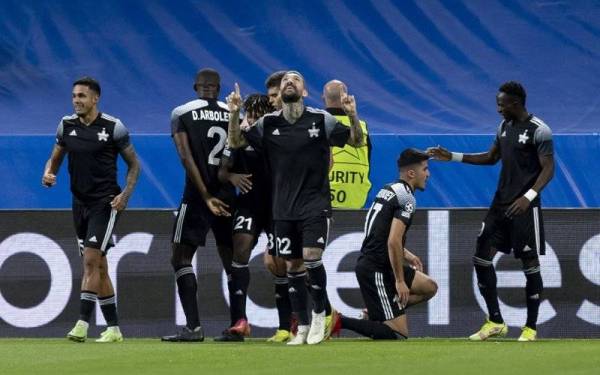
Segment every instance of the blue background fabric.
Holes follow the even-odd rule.
[[[68,208],[71,204],[68,174],[65,160],[58,177],[58,184],[50,190],[41,186],[42,171],[54,142],[54,136],[0,136],[0,153],[4,156],[0,162],[3,192],[0,196],[0,208],[15,209],[54,208]],[[600,169],[589,162],[588,150],[600,150],[600,135],[559,135],[554,138],[556,170],[554,178],[542,194],[544,207],[600,207]],[[183,189],[184,173],[170,135],[133,135],[132,139],[142,165],[142,173],[129,205],[133,208],[177,208]],[[426,191],[417,194],[418,207],[487,207],[493,198],[499,174],[499,164],[492,167],[430,161],[431,176]],[[372,163],[370,176],[373,186],[369,195],[367,207],[380,187],[398,177],[396,159],[401,150],[407,147],[417,147],[422,149],[440,144],[452,150],[468,152],[482,152],[489,148],[493,140],[493,135],[373,135]],[[120,180],[123,185],[126,167],[120,159],[119,168]]]
[[[130,203],[132,207],[164,208],[177,206],[183,183],[183,172],[168,133],[171,109],[195,97],[191,86],[198,67],[216,68],[222,75],[221,99],[239,82],[244,94],[264,90],[264,80],[272,71],[290,68],[300,70],[306,78],[311,106],[322,107],[320,93],[323,84],[333,78],[342,79],[357,98],[359,115],[368,122],[373,144],[370,198],[380,186],[396,177],[395,158],[403,148],[442,144],[455,151],[475,152],[488,150],[500,119],[495,108],[495,93],[502,82],[511,79],[522,81],[528,92],[528,109],[548,123],[555,134],[557,175],[543,195],[546,207],[600,207],[599,168],[592,163],[600,152],[600,6],[597,1],[419,1],[415,0],[337,1],[219,1],[69,1],[59,0],[51,2],[4,0],[0,3],[0,170],[3,180],[0,209],[69,207],[70,199],[64,166],[58,186],[48,192],[40,186],[42,168],[50,152],[59,118],[72,112],[70,97],[72,81],[87,74],[100,80],[103,90],[100,109],[121,119],[129,129],[144,166],[139,185]],[[429,190],[418,197],[420,207],[486,207],[490,202],[497,183],[498,168],[433,163]]]
[[[239,82],[244,93],[263,91],[264,78],[276,69],[299,69],[307,79],[310,105],[321,106],[320,93],[323,84],[333,78],[342,79],[356,96],[360,112],[375,133],[493,133],[498,123],[494,97],[499,84],[510,79],[522,81],[529,93],[528,108],[548,123],[556,133],[597,132],[600,120],[600,42],[600,6],[597,1],[459,1],[378,0],[374,1],[194,1],[190,0],[166,1],[147,0],[65,1],[2,0],[0,7],[0,134],[47,134],[53,132],[59,117],[72,111],[70,100],[71,82],[83,75],[97,77],[103,86],[102,109],[120,118],[135,133],[167,133],[170,109],[192,98],[192,78],[199,67],[210,66],[221,72],[223,97]]]

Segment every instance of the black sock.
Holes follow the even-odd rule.
[[[484,298],[488,309],[489,320],[496,323],[502,323],[504,322],[501,314],[498,301],[496,283],[497,285],[497,280],[495,270],[492,262],[478,257],[473,257],[473,259],[477,276],[479,289],[481,294]]]
[[[233,283],[232,276],[231,272],[226,270],[227,282],[228,291],[229,295],[230,302],[233,298],[234,289]],[[230,308],[230,326],[232,326],[236,323],[233,311]]]
[[[293,312],[297,314],[299,325],[309,325],[309,319],[307,309],[307,299],[308,293],[306,285],[306,271],[300,272],[288,272],[287,277],[288,277],[289,295]]]
[[[406,339],[405,336],[395,331],[387,325],[381,322],[360,319],[350,318],[344,316],[340,316],[342,328],[351,330],[364,336],[369,337],[375,340],[391,340]]]
[[[326,301],[325,308],[325,315],[327,316],[331,315],[332,311],[332,307],[330,303],[326,289],[325,290],[325,303]]]
[[[535,330],[536,330],[536,326],[541,298],[541,294],[543,290],[543,283],[539,266],[537,266],[524,270],[526,278],[526,291],[527,317],[526,326]]]
[[[177,268],[175,274],[178,288],[178,292],[184,312],[186,317],[187,327],[192,330],[199,326],[200,326],[197,302],[197,281],[192,265],[186,265]]]
[[[95,292],[88,291],[86,290],[82,290],[80,296],[80,315],[79,319],[89,323],[92,313],[96,304],[97,296]]]
[[[278,314],[279,322],[279,330],[285,330],[290,331],[290,323],[292,308],[291,306],[288,288],[288,279],[284,276],[275,276],[274,282],[275,284],[275,301]]]
[[[102,311],[103,316],[107,323],[107,327],[115,326],[119,326],[118,320],[118,316],[116,306],[116,299],[114,294],[112,295],[98,298],[98,302]]]
[[[327,302],[326,291],[326,283],[327,281],[325,269],[320,258],[316,260],[306,261],[304,263],[309,275],[309,284],[310,291],[314,304],[314,313],[320,313],[325,311]]]
[[[231,280],[232,291],[230,301],[230,307],[232,315],[232,319],[236,322],[240,319],[247,319],[246,314],[246,300],[247,292],[250,280],[250,274],[247,263],[244,264],[233,261],[232,264],[232,282]]]

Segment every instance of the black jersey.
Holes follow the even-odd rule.
[[[70,176],[70,187],[75,200],[85,204],[102,200],[110,200],[122,191],[117,182],[117,160],[119,152],[130,145],[129,134],[122,122],[118,119],[103,113],[99,113],[96,119],[89,125],[84,125],[76,114],[63,117],[58,126],[56,137],[56,143],[65,149],[68,154],[68,168]]]
[[[244,148],[235,149],[225,148],[223,155],[229,157],[232,163],[231,172],[239,174],[251,174],[252,188],[249,192],[244,194],[240,193],[237,198],[236,207],[242,206],[249,208],[254,208],[262,210],[270,210],[271,190],[270,176],[267,170],[267,166],[262,154],[249,145]]]
[[[399,181],[385,185],[378,193],[366,216],[364,231],[365,235],[361,250],[362,254],[376,264],[385,268],[391,269],[391,265],[388,253],[388,239],[393,219],[397,218],[407,226],[402,239],[402,246],[404,246],[406,239],[406,235],[411,225],[416,206],[416,202],[413,191],[409,185],[401,180]]]
[[[539,155],[553,155],[552,131],[541,119],[531,115],[523,122],[513,122],[503,121],[500,125],[494,142],[500,153],[502,164],[497,190],[493,201],[493,205],[501,207],[510,205],[519,197],[532,188],[542,169],[539,160]]]
[[[331,145],[340,147],[347,143],[350,132],[349,128],[337,122],[336,118],[324,111],[306,107],[302,115],[293,125],[283,117],[282,110],[264,116],[257,121],[244,135],[251,146],[261,149],[267,162],[271,177],[273,197],[273,220],[301,220],[330,213],[331,208],[328,172]]]
[[[175,108],[172,112],[171,119],[171,130],[173,135],[182,132],[186,132],[194,161],[198,168],[203,181],[209,193],[222,199],[231,197],[234,189],[228,185],[221,185],[218,180],[218,172],[221,155],[226,144],[229,115],[228,108],[226,104],[215,99],[197,99]],[[195,199],[201,199],[200,194],[190,177],[186,175],[186,179],[183,200]]]

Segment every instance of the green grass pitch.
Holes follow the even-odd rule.
[[[82,344],[73,343],[63,339],[0,339],[0,374],[228,374],[275,374],[279,375],[294,374],[366,374],[371,375],[404,374],[475,374],[482,375],[501,374],[505,375],[528,374],[600,374],[600,340],[542,340],[532,343],[519,343],[513,340],[504,340],[473,343],[457,339],[420,339],[414,338],[404,342],[379,342],[357,339],[334,339],[316,346],[289,347],[279,344],[272,344],[256,339],[241,343],[215,343],[210,339],[203,343],[183,344],[164,343],[151,339],[129,339],[119,344],[96,344],[91,340]]]

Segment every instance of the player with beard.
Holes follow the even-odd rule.
[[[295,71],[289,71],[284,76],[281,83],[282,110],[266,115],[260,119],[247,131],[242,134],[238,122],[233,120],[239,118],[239,110],[230,112],[233,118],[230,122],[229,143],[234,149],[248,145],[262,149],[270,171],[273,195],[273,214],[277,255],[285,257],[292,309],[299,319],[298,333],[287,345],[316,344],[322,342],[330,333],[331,326],[326,324],[326,310],[331,308],[327,302],[326,293],[326,275],[322,260],[322,254],[326,246],[331,208],[328,173],[331,146],[341,146],[347,143],[359,147],[362,139],[362,132],[357,115],[354,97],[342,91],[342,104],[351,121],[351,127],[342,126],[330,113],[304,106],[303,98],[308,95],[303,76]],[[307,313],[307,272],[309,273],[310,291],[314,303],[311,322]],[[229,103],[240,103],[239,92],[234,92],[228,98]]]

